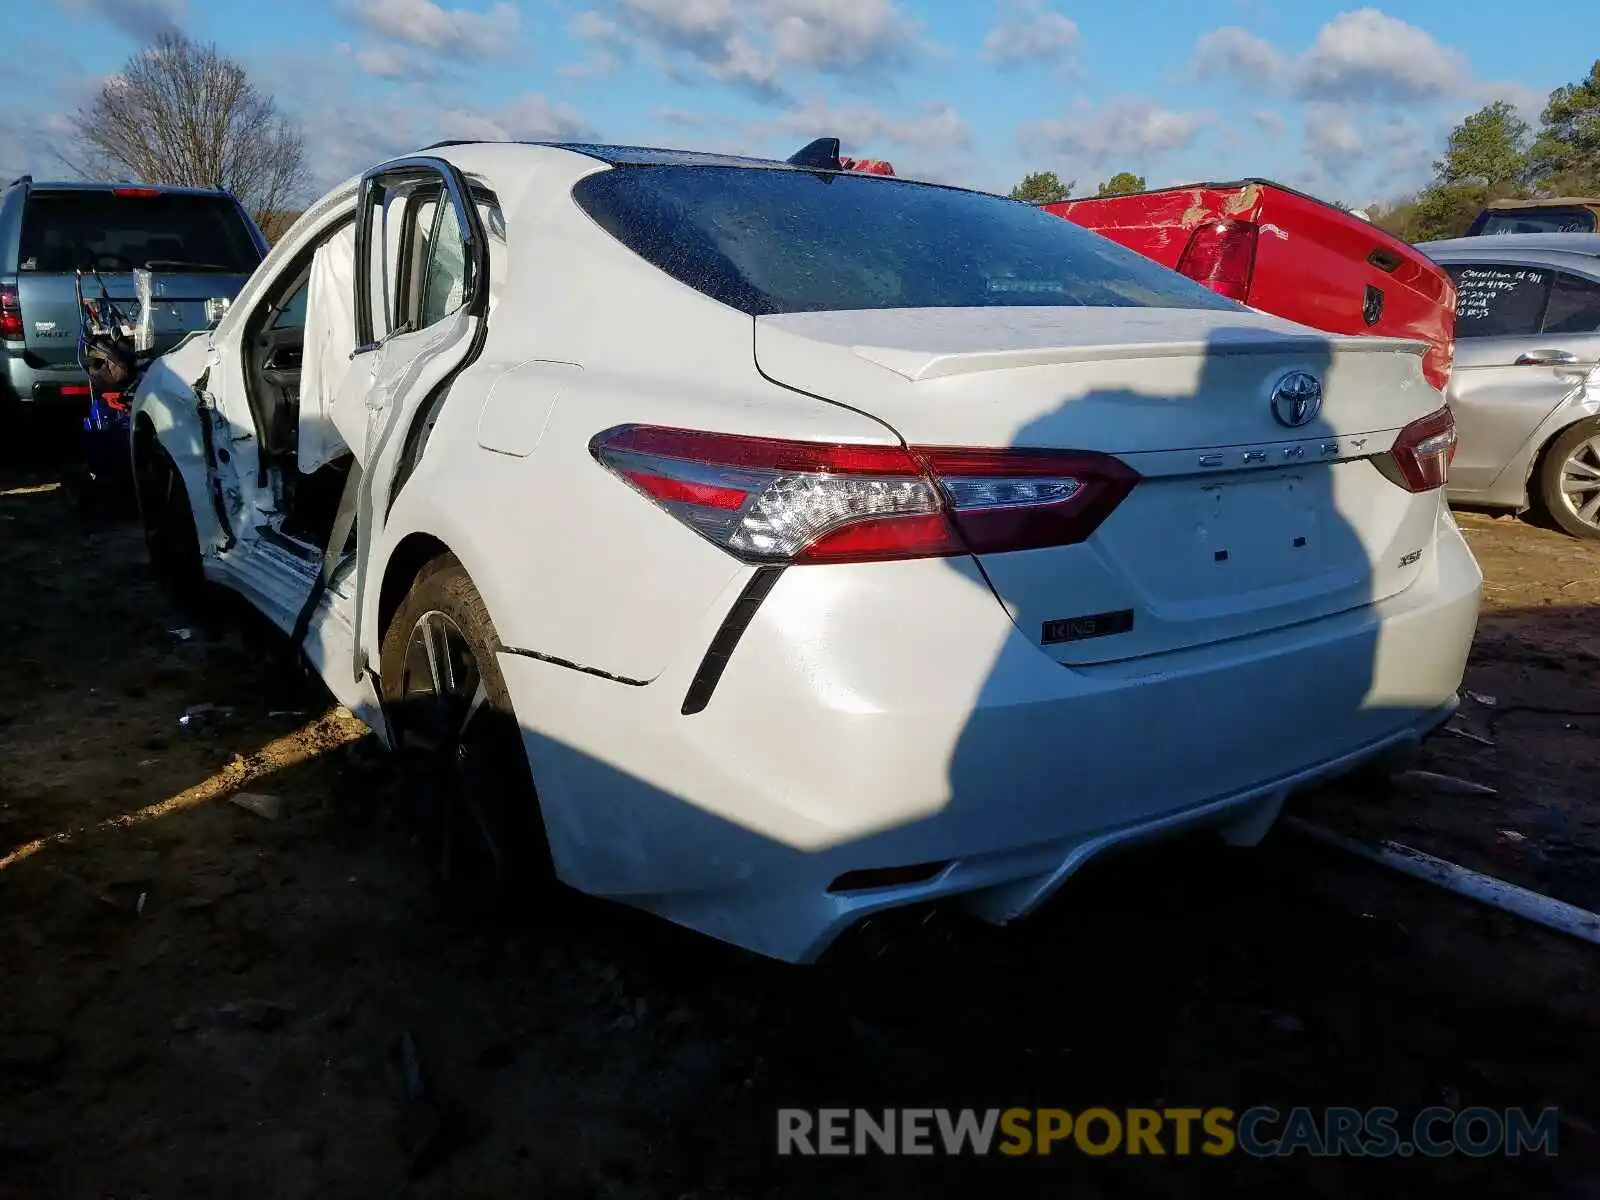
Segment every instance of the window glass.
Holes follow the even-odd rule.
[[[467,266],[460,220],[453,203],[446,202],[434,237],[418,327],[425,328],[453,313],[461,306],[465,293]]]
[[[116,191],[87,189],[63,191],[35,190],[28,195],[22,223],[18,260],[22,271],[64,273],[89,267],[122,272],[145,267],[162,272],[250,274],[262,259],[236,204],[228,196],[199,194],[120,195]]]
[[[1456,336],[1463,338],[1533,335],[1539,331],[1552,272],[1541,269],[1492,264],[1449,265],[1445,268],[1457,285],[1458,297]]]
[[[304,329],[307,318],[307,307],[309,288],[309,276],[296,290],[279,311],[270,328],[274,330],[291,329]]]
[[[377,341],[386,336],[392,327],[392,272],[389,266],[390,257],[389,248],[394,239],[389,236],[389,207],[383,188],[375,187],[370,194],[367,210],[361,219],[367,224],[368,238],[366,262],[360,267],[366,274],[367,288],[366,303],[369,341]]]
[[[751,314],[891,308],[1043,306],[1157,307],[1238,311],[1241,306],[1135,252],[1038,208],[995,196],[883,177],[773,169],[670,165],[612,169],[586,177],[574,189],[574,198],[603,229],[653,265],[714,299]]]
[[[380,340],[408,322],[413,326],[421,305],[422,289],[431,248],[429,243],[444,186],[435,173],[412,174],[382,180],[373,187],[368,211],[369,231],[368,258],[364,268],[367,273],[369,314],[372,341]]]
[[[1558,272],[1552,285],[1543,327],[1543,332],[1554,333],[1581,334],[1600,332],[1600,282]]]
[[[396,322],[414,330],[424,326],[418,315],[422,308],[422,297],[444,190],[442,181],[431,180],[426,184],[413,189],[407,202],[403,247],[401,251],[397,282]]]
[[[1484,220],[1478,232],[1485,235],[1522,233],[1595,232],[1596,219],[1593,213],[1579,209],[1563,209],[1536,208],[1520,211],[1492,212]]]

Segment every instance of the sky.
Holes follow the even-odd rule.
[[[1534,123],[1551,88],[1583,78],[1600,49],[1596,38],[1551,36],[1552,30],[1593,28],[1591,0],[1544,0],[1536,21],[1499,6],[1491,20],[1468,17],[1462,0],[1392,0],[1383,8],[1304,0],[1213,0],[1209,3],[1013,0],[40,0],[10,5],[0,29],[0,175],[62,176],[69,115],[150,38],[175,29],[239,59],[304,129],[316,194],[382,160],[442,138],[577,138],[785,157],[816,136],[839,136],[846,154],[890,159],[899,174],[1004,192],[1027,171],[1052,170],[1082,193],[1121,169],[1145,176],[1149,186],[1250,177],[1268,177],[1350,205],[1393,199],[1425,183],[1451,125],[1482,104],[1504,98]]]

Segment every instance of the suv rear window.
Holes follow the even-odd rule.
[[[169,194],[152,196],[122,195],[108,190],[31,191],[23,215],[18,263],[21,271],[61,273],[89,267],[121,272],[153,264],[155,270],[250,274],[262,259],[236,204],[226,196]]]
[[[574,188],[574,199],[607,232],[655,266],[709,297],[749,314],[900,308],[1023,306],[1099,306],[1239,310],[1237,303],[1058,216],[1000,197],[889,178],[765,168],[671,165],[616,168],[587,177]]]
[[[1482,235],[1525,233],[1591,233],[1596,231],[1596,218],[1594,213],[1581,209],[1534,208],[1526,210],[1494,211],[1485,215],[1476,233]]]

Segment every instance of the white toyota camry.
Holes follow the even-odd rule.
[[[1291,792],[1362,765],[1399,763],[1452,712],[1477,616],[1481,574],[1442,500],[1455,432],[1442,396],[1423,379],[1421,343],[1323,334],[1257,313],[1044,211],[984,193],[840,171],[836,144],[817,143],[786,163],[599,145],[448,143],[379,166],[316,203],[272,252],[220,322],[155,363],[135,399],[133,453],[152,561],[184,593],[206,581],[236,590],[298,641],[335,695],[414,761],[404,776],[436,815],[441,860],[459,883],[495,889],[548,869],[566,883],[786,961],[810,961],[866,913],[942,898],[1000,922],[1030,912],[1093,854],[1182,831],[1211,828],[1240,843],[1260,839]]]

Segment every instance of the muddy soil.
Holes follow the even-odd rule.
[[[441,911],[373,740],[246,625],[187,626],[147,584],[138,530],[81,516],[53,471],[7,472],[0,488],[0,1197],[862,1197],[894,1194],[1178,1197],[1209,1185],[1239,1196],[1600,1196],[1600,957],[1595,950],[1279,832],[1254,852],[1188,843],[1087,869],[1043,914],[1010,929],[970,924],[942,912],[851,938],[830,963],[808,971],[761,962],[632,913],[569,896],[492,928],[468,926]],[[1462,518],[1491,581],[1459,728],[1429,744],[1425,768],[1494,787],[1495,795],[1443,793],[1410,783],[1310,797],[1300,811],[1349,831],[1395,838],[1600,908],[1600,550],[1518,522]],[[779,1105],[1223,1106],[1561,1107],[1559,1156],[1350,1159],[1053,1155],[1025,1160],[791,1159],[773,1153]],[[229,801],[239,791],[270,796],[266,817]]]

